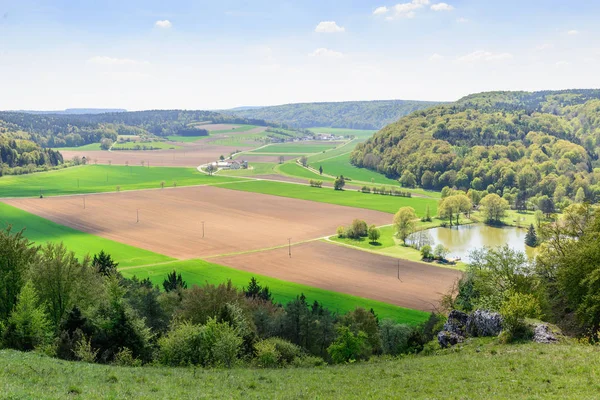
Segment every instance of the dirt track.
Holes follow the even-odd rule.
[[[292,258],[288,257],[288,247],[261,252],[213,258],[209,261],[235,268],[311,286],[377,300],[409,308],[430,311],[438,304],[442,294],[447,292],[455,281],[462,274],[458,271],[402,260],[353,249],[319,241],[292,246]],[[400,266],[400,280],[397,279],[399,264]]]
[[[206,186],[159,190],[86,195],[86,210],[82,209],[82,196],[51,197],[40,199],[10,199],[5,202],[61,224],[110,239],[181,259],[203,257],[286,245],[290,236],[295,243],[334,234],[338,226],[350,224],[354,218],[364,219],[369,224],[381,225],[391,223],[392,215],[381,212],[260,194],[243,192],[214,187]],[[202,221],[205,221],[205,239],[202,238]],[[140,223],[136,222],[136,209],[139,209]]]

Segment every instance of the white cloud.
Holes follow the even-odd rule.
[[[460,17],[456,19],[456,22],[461,23],[468,23],[469,21],[470,20],[464,17]]]
[[[315,32],[322,33],[337,33],[344,32],[345,28],[344,27],[340,27],[335,21],[323,21],[319,23],[315,29]]]
[[[148,62],[141,61],[137,61],[132,59],[121,58],[117,58],[105,56],[96,56],[88,59],[88,63],[96,64],[101,65],[137,65],[148,64]]]
[[[325,48],[318,48],[313,52],[308,55],[311,57],[316,57],[335,58],[339,58],[343,57],[343,53],[339,52]]]
[[[380,6],[382,7],[378,7],[373,11],[373,15],[381,15],[385,14],[390,10],[385,6]]]
[[[572,36],[580,34],[579,33],[579,31],[575,30],[569,30],[567,33],[567,34]]]
[[[168,20],[159,20],[155,22],[155,27],[165,29],[171,28],[172,27],[172,23]]]
[[[552,48],[554,47],[553,44],[549,43],[544,43],[542,44],[537,46],[536,49],[536,50],[541,51],[547,50]]]
[[[513,58],[513,55],[509,53],[496,53],[480,50],[457,58],[456,62],[463,63],[486,62],[499,61],[503,61],[508,60]]]
[[[445,57],[437,53],[433,53],[429,58],[429,61],[434,62],[440,61],[444,59]]]
[[[431,9],[434,11],[450,11],[454,10],[454,7],[446,3],[442,2],[440,3],[439,3],[431,5]]]
[[[389,20],[403,18],[413,18],[417,15],[415,11],[429,4],[429,0],[413,0],[408,3],[401,3],[394,5],[390,10],[394,13],[390,16],[385,18]],[[374,15],[381,15],[388,12],[387,7],[380,7],[374,11]]]

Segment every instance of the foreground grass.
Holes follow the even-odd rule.
[[[405,206],[409,206],[414,208],[418,216],[423,216],[426,212],[427,205],[429,205],[431,214],[436,215],[438,201],[434,199],[422,198],[407,198],[394,196],[367,194],[352,190],[336,191],[331,188],[313,188],[307,185],[303,185],[264,181],[252,181],[250,182],[239,182],[223,185],[224,188],[243,191],[260,193],[307,200],[360,208],[368,209],[390,213],[396,213],[398,209]]]
[[[0,229],[4,229],[8,225],[12,225],[14,233],[25,228],[24,236],[37,244],[41,244],[49,242],[63,242],[68,249],[74,252],[80,259],[88,254],[92,256],[103,250],[108,253],[118,262],[121,267],[125,267],[171,261],[173,258],[162,255],[86,233],[61,225],[19,209],[0,202]]]
[[[382,302],[330,291],[260,275],[227,267],[201,260],[186,260],[152,266],[139,267],[128,269],[121,269],[121,273],[126,277],[150,278],[153,283],[161,285],[168,274],[174,270],[182,274],[183,279],[190,285],[195,284],[200,286],[207,283],[218,284],[231,280],[233,284],[239,288],[247,286],[252,276],[256,277],[260,284],[268,286],[277,302],[284,304],[294,299],[303,292],[310,304],[316,300],[323,304],[332,311],[343,313],[350,311],[359,306],[368,309],[373,308],[379,317],[383,319],[387,318],[400,322],[414,325],[425,321],[429,313],[400,307]]]
[[[0,178],[0,197],[39,197],[41,189],[44,196],[104,192],[116,191],[116,187],[120,186],[120,191],[154,188],[160,188],[160,183],[165,182],[165,187],[172,187],[175,183],[179,186],[185,186],[220,183],[234,181],[238,179],[231,177],[209,176],[199,172],[193,168],[163,167],[119,166],[97,165],[88,165],[47,172],[15,176],[5,176]]]
[[[475,341],[468,345],[427,356],[410,356],[393,360],[374,359],[370,362],[315,368],[269,369],[263,370],[237,367],[231,370],[207,370],[188,368],[144,367],[132,368],[69,362],[30,353],[23,353],[11,350],[0,350],[0,390],[4,398],[51,399],[77,398],[96,399],[112,398],[167,399],[228,398],[299,398],[356,399],[379,398],[435,399],[594,399],[600,391],[600,347],[562,344],[552,345],[534,344],[498,345],[490,341]]]

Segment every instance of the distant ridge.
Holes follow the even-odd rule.
[[[47,114],[70,115],[100,114],[106,113],[125,112],[128,110],[124,109],[102,108],[70,108],[63,110],[46,111],[32,110],[16,110],[16,112],[28,113],[29,114]]]

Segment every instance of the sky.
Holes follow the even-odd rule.
[[[215,1],[193,0],[98,0],[0,0],[0,110],[19,109],[52,110],[87,107],[124,108],[130,110],[157,109],[222,109],[243,106],[259,106],[303,102],[398,99],[451,101],[472,93],[495,90],[534,90],[600,87],[600,1],[474,0],[347,0],[223,0]]]

